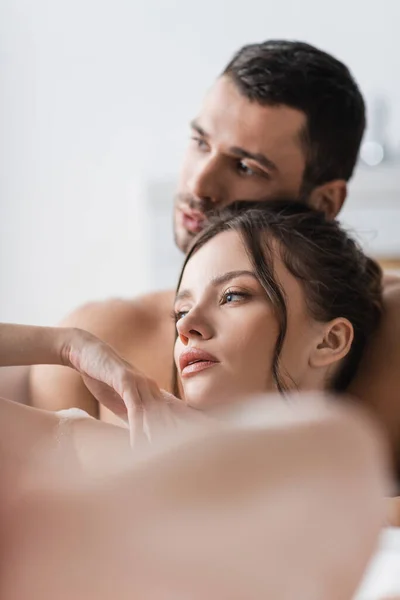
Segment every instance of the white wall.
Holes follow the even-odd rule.
[[[205,90],[236,49],[243,44],[272,37],[304,39],[336,54],[351,67],[368,98],[380,93],[391,100],[391,142],[400,150],[400,3],[396,0],[368,3],[364,0],[339,0],[329,3],[313,0],[272,2],[267,0],[201,0],[135,0],[1,0],[0,11],[0,319],[50,324],[76,305],[91,298],[134,294],[145,291],[151,280],[141,244],[150,243],[143,226],[142,184],[152,177],[176,173],[186,136],[186,122],[192,117]]]

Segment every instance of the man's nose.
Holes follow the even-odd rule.
[[[207,155],[196,167],[187,183],[191,195],[204,203],[206,208],[212,209],[215,205],[220,205],[223,201],[223,196],[222,169],[221,161],[217,156]]]

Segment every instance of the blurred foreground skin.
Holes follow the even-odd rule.
[[[1,547],[0,600],[207,600],[351,600],[374,548],[384,517],[384,495],[388,492],[385,449],[373,424],[358,411],[318,400],[302,398],[286,406],[281,399],[247,403],[225,410],[213,426],[193,429],[189,423],[171,436],[136,447],[132,464],[121,474],[90,482],[66,477],[64,489],[48,480],[43,484],[28,472],[18,491],[2,484],[0,509]]]

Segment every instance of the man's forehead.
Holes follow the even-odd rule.
[[[195,121],[205,133],[214,139],[227,146],[240,146],[252,152],[261,152],[270,147],[285,144],[301,145],[301,135],[306,123],[306,115],[300,111],[284,105],[262,105],[245,97],[230,78],[225,76],[218,79],[207,92]]]

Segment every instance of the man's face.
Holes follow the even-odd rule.
[[[305,157],[301,137],[306,121],[304,113],[286,106],[263,106],[244,97],[229,77],[224,76],[218,79],[205,98],[199,114],[191,124],[191,137],[184,159],[177,190],[174,219],[175,239],[178,246],[185,252],[193,237],[205,226],[206,216],[210,211],[222,208],[238,200],[263,201],[280,196],[285,197],[298,197],[305,167]]]

